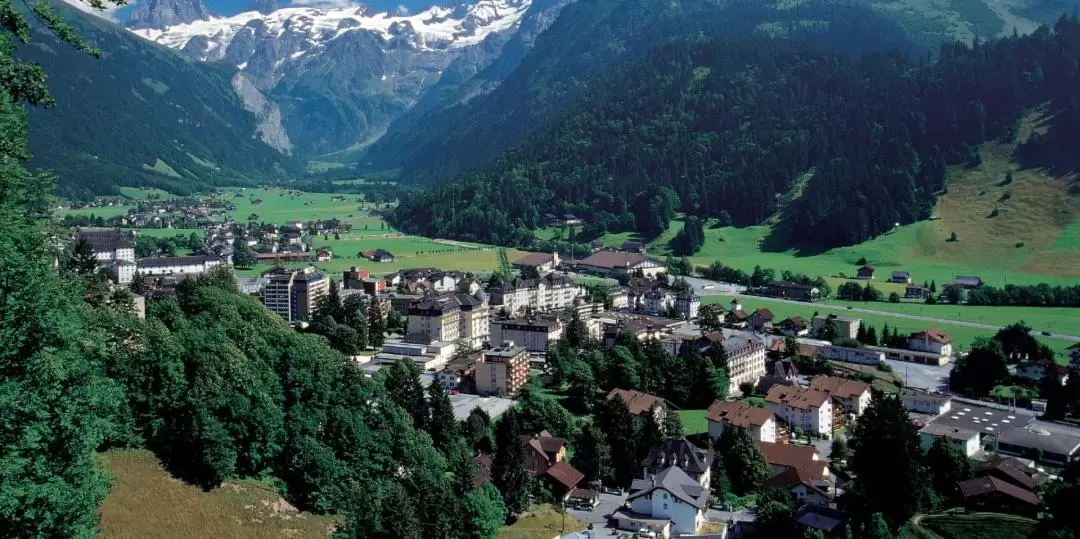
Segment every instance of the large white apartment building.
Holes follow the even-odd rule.
[[[821,437],[831,437],[833,412],[829,394],[821,391],[798,387],[776,385],[769,389],[766,398],[768,408],[779,418],[788,423],[793,430],[797,428]]]
[[[136,271],[140,274],[148,276],[173,275],[196,275],[204,273],[213,267],[222,264],[223,260],[217,257],[200,255],[198,256],[142,258],[138,260]]]
[[[503,307],[510,312],[514,312],[528,308],[537,311],[559,310],[573,305],[574,300],[585,295],[585,289],[568,278],[553,274],[549,274],[539,279],[517,279],[489,290],[491,306]]]
[[[132,281],[136,270],[134,244],[130,236],[126,233],[118,231],[96,232],[83,231],[76,234],[75,241],[85,241],[92,249],[100,267],[109,269],[118,284],[127,284]]]

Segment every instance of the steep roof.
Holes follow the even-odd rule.
[[[675,466],[671,466],[658,473],[649,480],[635,480],[634,484],[640,486],[646,481],[650,481],[650,486],[634,492],[628,497],[627,501],[649,494],[658,489],[663,489],[682,501],[699,508],[704,508],[708,502],[709,491],[703,488],[682,470]]]
[[[563,487],[568,490],[572,489],[577,486],[584,477],[584,474],[564,461],[560,461],[555,463],[546,470],[541,475],[548,477],[555,481]]]
[[[1007,457],[1000,460],[990,467],[980,472],[980,474],[996,474],[1001,479],[1005,481],[1027,490],[1034,491],[1037,487],[1038,483],[1033,477],[1024,471],[1024,466],[1018,459],[1011,457]]]
[[[1038,497],[1034,492],[1024,489],[1004,481],[995,477],[990,476],[988,477],[980,477],[958,482],[957,484],[963,496],[966,498],[976,497],[996,492],[1011,498],[1022,503],[1033,505],[1038,505]]]
[[[711,452],[697,447],[684,438],[679,438],[666,441],[654,446],[644,460],[643,465],[647,468],[658,466],[668,466],[675,465],[689,473],[698,474],[704,473],[711,466],[713,458]]]
[[[521,437],[522,443],[531,447],[542,453],[557,453],[566,446],[566,439],[559,437],[555,437],[545,430],[533,436],[523,435]]]
[[[851,380],[845,378],[825,376],[820,376],[811,379],[810,389],[825,392],[842,399],[852,398],[869,393],[870,385],[864,382]]]
[[[758,441],[757,444],[765,459],[770,465],[794,467],[808,467],[821,469],[825,468],[825,461],[814,460],[821,455],[814,446],[806,446]],[[816,475],[820,478],[820,472]]]
[[[769,309],[763,308],[758,308],[753,314],[766,321],[771,321],[776,317]]]
[[[610,391],[607,397],[608,401],[618,395],[625,402],[633,415],[640,415],[647,412],[652,409],[654,405],[667,406],[667,401],[660,397],[634,390],[616,389]]]
[[[774,415],[768,409],[756,407],[733,401],[716,401],[707,409],[706,418],[711,421],[723,422],[736,427],[750,428],[763,426]]]
[[[766,395],[766,401],[776,404],[782,404],[799,409],[807,409],[820,407],[828,400],[829,396],[826,392],[797,387],[779,386],[773,386]]]

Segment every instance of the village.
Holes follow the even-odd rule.
[[[670,399],[629,386],[587,395],[600,404],[621,399],[641,429],[676,421],[705,425],[698,433],[676,428],[648,450],[628,486],[580,470],[570,463],[571,441],[543,430],[522,437],[529,474],[545,485],[553,501],[593,532],[655,537],[696,536],[737,537],[755,530],[755,513],[716,498],[710,485],[715,449],[729,430],[748,434],[769,466],[764,485],[789,490],[798,504],[797,523],[829,537],[843,537],[848,514],[836,505],[848,480],[842,447],[870,403],[872,392],[883,391],[900,400],[927,451],[936,439],[947,440],[971,460],[975,475],[957,484],[962,507],[1030,516],[1037,510],[1036,486],[1080,451],[1080,428],[1038,418],[1045,402],[1033,401],[1032,409],[968,399],[949,392],[949,369],[957,359],[952,337],[938,328],[868,339],[868,329],[858,317],[829,314],[779,319],[766,307],[746,312],[738,296],[728,304],[701,302],[705,287],[732,286],[669,275],[665,262],[646,255],[640,244],[599,250],[579,260],[562,259],[557,253],[531,253],[511,262],[502,251],[502,266],[489,276],[435,268],[402,269],[382,274],[354,267],[333,275],[306,264],[332,259],[334,252],[317,247],[319,238],[345,232],[338,220],[260,225],[204,222],[205,238],[189,247],[191,256],[135,256],[139,237],[128,231],[76,228],[71,237],[76,250],[89,250],[116,287],[131,286],[137,312],[144,317],[147,302],[167,298],[187,279],[241,264],[243,256],[277,265],[252,277],[236,277],[237,286],[300,331],[321,331],[320,312],[331,301],[353,301],[381,320],[380,336],[362,349],[344,350],[370,376],[401,361],[414,367],[423,385],[438,383],[449,392],[457,419],[464,422],[477,407],[493,419],[513,407],[531,386],[565,391],[564,368],[552,362],[568,340],[586,340],[601,351],[636,342],[672,358],[721,357],[727,384],[699,410],[682,409]],[[808,302],[818,299],[820,292],[812,283],[771,280],[756,288],[732,287],[738,292]],[[1064,381],[1067,369],[1045,361],[1018,362],[1011,375],[1034,385],[1050,375]],[[888,279],[908,285],[910,297],[925,298],[931,291],[896,271]],[[356,254],[373,262],[393,261],[393,252],[377,249]],[[911,368],[923,373],[922,384],[889,374]],[[979,287],[978,277],[960,277],[944,287]],[[479,454],[480,474],[490,474],[491,455]],[[1080,369],[1080,347],[1071,348],[1070,367]],[[857,278],[872,280],[873,267],[862,266]]]

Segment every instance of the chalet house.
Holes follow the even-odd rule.
[[[833,411],[829,395],[825,392],[802,388],[777,385],[771,388],[765,397],[768,407],[776,416],[790,425],[792,429],[798,428],[811,433],[816,436],[827,438],[831,437],[832,429]]]
[[[703,488],[708,489],[710,485],[710,471],[713,459],[713,451],[699,448],[683,438],[678,438],[665,441],[653,447],[643,461],[643,478],[647,479],[660,473],[665,469],[672,466],[678,467]]]
[[[563,216],[562,224],[566,226],[580,226],[583,224],[583,220],[573,214],[568,213]]]
[[[924,299],[930,296],[930,290],[922,286],[913,284],[909,284],[905,289],[905,298],[912,299]]]
[[[958,482],[958,486],[964,499],[965,506],[970,510],[1002,512],[1033,516],[1037,513],[1039,501],[1035,493],[992,476],[985,476]]]
[[[390,263],[394,262],[395,258],[393,254],[388,251],[384,249],[377,249],[370,258],[373,262],[386,263]]]
[[[872,280],[874,277],[875,268],[871,265],[867,265],[860,267],[857,271],[857,278],[861,280]]]
[[[799,316],[793,316],[781,321],[778,326],[782,335],[795,337],[804,336],[809,333],[809,328],[806,320]]]
[[[541,473],[556,463],[565,461],[567,457],[567,441],[560,437],[554,437],[546,430],[538,434],[530,436],[521,436],[521,441],[525,454],[525,466],[534,476]]]
[[[1032,492],[1037,490],[1039,482],[1037,469],[1032,466],[1026,465],[1014,457],[1004,457],[976,468],[973,474],[978,477],[995,477],[1002,481]]]
[[[631,414],[640,417],[644,417],[651,413],[655,413],[654,420],[659,422],[663,420],[666,415],[668,404],[666,400],[660,397],[634,390],[619,389],[617,388],[611,390],[605,399],[610,400],[619,396],[627,405]]]
[[[643,242],[635,241],[624,241],[620,249],[625,252],[634,253],[644,254],[646,250],[646,246]]]
[[[975,289],[981,287],[984,283],[980,277],[976,276],[959,276],[959,275],[954,278],[953,283],[955,283],[966,289]]]
[[[771,469],[769,478],[765,481],[764,486],[789,489],[799,504],[808,504],[828,506],[835,495],[835,490],[827,463],[822,459],[820,453],[812,446],[804,446],[761,442],[757,442],[758,447]]]
[[[726,325],[732,328],[739,329],[746,328],[748,324],[749,314],[744,311],[740,307],[740,309],[729,312],[725,318]]]
[[[655,533],[661,537],[668,537],[673,532],[679,534],[697,534],[706,521],[705,516],[710,492],[676,466],[672,466],[647,479],[635,479],[631,486],[631,493],[627,499],[631,511],[619,510],[612,514],[612,518],[620,529],[635,531],[644,528]]]
[[[761,332],[772,331],[772,323],[775,317],[775,316],[769,309],[759,308],[748,317],[748,326],[752,331]]]
[[[894,283],[905,284],[912,284],[912,279],[909,273],[904,271],[895,271],[891,273],[890,282]]]
[[[769,296],[810,302],[818,299],[820,293],[819,289],[810,285],[795,283],[776,281],[770,281],[765,288],[765,294]]]
[[[707,411],[708,429],[710,438],[714,440],[719,439],[726,428],[744,428],[755,441],[776,442],[776,422],[773,413],[768,409],[756,407],[733,401],[715,401]]]
[[[329,262],[332,258],[333,254],[331,249],[326,248],[324,249],[319,249],[316,254],[316,261],[321,262]]]

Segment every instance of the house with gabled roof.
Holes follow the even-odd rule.
[[[846,413],[861,415],[869,405],[871,396],[870,385],[861,381],[838,377],[824,376],[818,376],[811,380],[810,389],[827,393],[834,400],[834,404],[842,407]]]
[[[957,275],[952,282],[966,289],[974,289],[983,286],[984,282],[979,276],[967,276]]]
[[[875,268],[871,265],[865,265],[857,269],[857,278],[860,280],[871,280],[874,278]]]
[[[657,474],[667,467],[676,466],[706,489],[710,488],[710,470],[714,456],[712,449],[700,449],[683,437],[662,442],[652,447],[643,462],[643,477],[648,478]]]
[[[832,437],[833,410],[829,394],[824,392],[805,388],[780,385],[776,385],[768,390],[766,397],[767,406],[777,417],[790,425],[792,429],[798,428],[821,437]]]
[[[759,308],[752,313],[748,318],[748,325],[751,330],[759,332],[766,331],[770,331],[772,328],[772,323],[776,316],[768,309],[764,308]]]
[[[611,390],[605,399],[609,400],[618,397],[624,401],[629,409],[631,414],[640,417],[644,417],[654,410],[657,415],[653,420],[662,421],[665,415],[669,404],[664,398],[635,390],[629,390],[616,388]]]
[[[734,401],[716,401],[709,408],[705,414],[708,421],[708,430],[710,438],[715,440],[721,437],[726,429],[733,428],[744,428],[755,441],[776,442],[776,423],[774,415],[771,411],[765,408],[761,408]]]
[[[832,501],[835,491],[828,465],[821,457],[820,453],[812,446],[758,442],[758,447],[771,469],[769,478],[765,481],[764,486],[789,489],[800,504],[828,505]]]
[[[908,284],[912,283],[912,279],[909,273],[905,271],[895,271],[891,273],[890,282],[895,283],[904,284]]]
[[[667,531],[679,534],[697,534],[706,521],[705,514],[707,509],[710,490],[702,486],[677,466],[671,466],[646,479],[636,479],[631,486],[631,493],[627,499],[631,511],[620,510],[611,515],[620,529],[639,530],[639,522],[649,522],[651,527],[662,529],[670,527]]]

